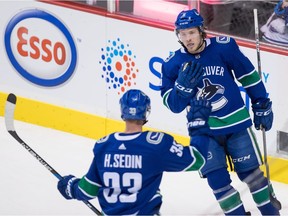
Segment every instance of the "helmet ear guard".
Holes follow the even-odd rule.
[[[198,28],[200,33],[203,34],[205,31],[204,26],[199,26]]]
[[[121,114],[121,118],[124,120],[143,120],[145,124],[147,122],[147,118],[150,113],[151,108],[151,104],[150,99],[146,94],[139,90],[135,89],[131,89],[126,92],[121,98],[119,102],[120,104]]]

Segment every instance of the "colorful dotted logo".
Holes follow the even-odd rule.
[[[133,85],[136,85],[136,78],[139,71],[136,67],[135,62],[136,57],[131,50],[128,44],[123,44],[118,37],[118,39],[113,41],[109,40],[107,47],[101,49],[102,53],[101,57],[101,61],[98,62],[102,65],[102,78],[109,84],[108,87],[110,89],[114,89],[118,91],[118,94],[124,93],[127,89]]]

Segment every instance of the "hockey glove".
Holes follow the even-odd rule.
[[[273,120],[272,103],[269,98],[265,98],[267,99],[258,100],[258,102],[257,102],[252,105],[252,109],[254,114],[254,125],[257,130],[261,129],[261,127],[265,129],[265,131],[266,131],[270,130],[272,126]]]
[[[193,99],[189,102],[191,107],[186,116],[188,121],[187,125],[189,134],[189,136],[204,135],[209,135],[210,133],[210,128],[208,124],[208,120],[211,112],[212,107],[210,102],[208,100],[204,99],[199,100]]]
[[[62,195],[63,197],[69,200],[70,199],[74,199],[74,185],[78,183],[80,179],[79,179],[72,175],[67,175],[69,176],[64,176],[60,181],[59,179],[58,183],[57,187],[59,191]]]
[[[196,87],[196,86],[202,77],[204,71],[202,66],[197,62],[186,62],[184,63],[183,63],[179,71],[177,81],[176,79],[175,85],[177,89],[177,92],[181,97],[186,98],[191,97],[193,93],[193,88]]]

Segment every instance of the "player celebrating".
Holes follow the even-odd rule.
[[[165,133],[149,131],[142,131],[142,127],[147,121],[147,116],[150,112],[150,98],[141,91],[132,89],[126,92],[120,100],[121,112],[121,117],[125,122],[126,128],[123,133],[113,133],[97,141],[94,147],[94,157],[91,165],[86,175],[81,180],[72,175],[66,176],[58,182],[58,189],[63,196],[67,199],[89,200],[97,196],[104,215],[158,215],[162,202],[162,198],[159,188],[164,171],[184,171],[199,170],[205,163],[205,159],[207,155],[209,139],[207,135],[210,130],[208,126],[208,120],[211,110],[211,104],[206,100],[192,100],[190,104],[194,107],[187,113],[189,135],[194,137],[190,141],[195,147],[181,145],[176,142],[173,137]]]
[[[273,120],[272,103],[268,97],[266,90],[256,70],[248,58],[244,56],[233,38],[221,36],[207,39],[203,23],[203,19],[196,9],[180,12],[174,25],[176,34],[182,47],[171,55],[162,65],[162,79],[161,94],[164,105],[174,113],[181,113],[193,98],[206,98],[211,102],[212,111],[208,121],[213,139],[209,145],[209,156],[205,165],[201,170],[201,175],[207,178],[208,183],[225,215],[245,215],[246,213],[238,191],[230,185],[231,181],[226,162],[226,154],[231,162],[240,180],[246,183],[260,212],[264,215],[278,215],[281,205],[275,196],[267,179],[259,168],[262,163],[261,155],[254,134],[251,129],[252,121],[240,93],[236,80],[241,84],[251,99],[254,116],[254,126],[259,130],[262,126],[267,132],[271,128]]]

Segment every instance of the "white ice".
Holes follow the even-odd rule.
[[[92,215],[94,214],[83,202],[74,200],[65,200],[60,194],[56,188],[57,182],[57,178],[52,174],[41,164],[21,145],[6,131],[3,117],[0,117],[0,171],[1,175],[0,186],[0,215]],[[15,128],[20,137],[51,166],[62,175],[73,174],[81,178],[86,172],[92,159],[92,150],[95,140],[80,136],[30,124],[19,121],[15,121]],[[163,204],[161,210],[162,215],[223,215],[208,186],[205,179],[201,179],[196,171],[187,173],[164,173],[161,189],[163,197]],[[240,191],[245,208],[254,215],[260,215],[246,186],[238,180],[234,173],[232,173],[233,185]],[[282,203],[281,215],[288,215],[288,185],[277,182],[273,182],[274,189],[278,198]],[[97,199],[89,201],[97,208],[100,209]]]

